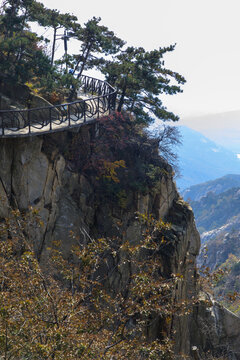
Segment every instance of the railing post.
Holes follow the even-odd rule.
[[[115,92],[116,93],[112,94],[113,99],[112,110],[115,111],[116,107],[116,105],[117,93]]]
[[[50,106],[49,111],[49,116],[50,128],[50,132],[52,129],[52,121],[51,114],[52,116],[51,108]]]
[[[29,130],[29,134],[31,134],[31,121],[30,114],[30,110],[29,108],[27,112],[28,126]]]
[[[193,357],[195,360],[201,360],[198,349],[196,346],[192,346],[192,350],[191,348]]]
[[[67,112],[69,127],[71,126],[70,110],[69,112],[70,105],[67,105]]]
[[[83,112],[84,120],[84,124],[86,121],[86,100],[84,100],[84,101],[83,105],[84,103],[83,108]]]
[[[111,110],[111,94],[109,94],[108,97],[108,110],[110,116]]]
[[[98,116],[98,120],[99,118],[99,97],[98,95],[97,102],[97,106]]]
[[[1,118],[2,124],[2,135],[4,135],[4,124],[3,117]],[[4,113],[3,114],[4,116]]]

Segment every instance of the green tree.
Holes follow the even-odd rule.
[[[81,26],[77,22],[77,17],[68,13],[62,14],[58,10],[54,9],[49,9],[45,8],[43,4],[35,2],[32,6],[32,20],[37,21],[41,26],[45,27],[49,27],[53,28],[52,52],[51,53],[51,64],[53,67],[55,53],[56,43],[58,32],[58,30],[67,30],[70,36],[73,36],[75,32],[80,30]]]
[[[36,88],[38,92],[50,101],[54,100],[54,102],[64,101],[64,98],[67,93],[70,86],[74,84],[77,86],[78,81],[71,76],[64,73],[53,64],[54,60],[56,38],[58,29],[63,29],[72,35],[74,31],[79,30],[81,26],[76,22],[77,18],[69,14],[62,14],[56,10],[47,9],[42,3],[34,0],[16,0],[18,1],[6,0],[1,7],[0,20],[0,76],[7,81],[11,80],[15,82],[23,83],[27,82],[32,88]],[[29,22],[36,22],[41,26],[53,28],[53,40],[51,60],[45,50],[46,46],[43,41],[48,42],[50,41],[39,36],[30,30]]]
[[[182,92],[180,85],[185,83],[185,79],[179,74],[164,67],[163,57],[165,53],[173,51],[175,46],[160,48],[158,50],[146,51],[142,48],[129,47],[116,56],[114,61],[108,61],[101,67],[102,71],[106,76],[107,81],[111,83],[117,90],[117,109],[119,112],[123,109],[128,111],[133,114],[138,122],[146,124],[150,123],[156,118],[164,121],[169,120],[176,121],[180,118],[167,110],[158,96],[162,94],[168,94],[173,95]]]
[[[124,44],[124,41],[119,38],[111,31],[105,26],[99,24],[101,20],[101,18],[92,17],[88,22],[84,24],[84,27],[75,33],[77,39],[81,42],[80,53],[79,55],[74,55],[73,57],[75,60],[75,65],[74,72],[78,71],[78,76],[79,78],[84,70],[92,68],[97,65],[103,62],[102,55],[116,54]]]
[[[0,20],[0,74],[3,76],[18,82],[24,82],[35,76],[41,77],[51,71],[51,67],[49,59],[43,50],[43,46],[41,42],[43,39],[29,29],[29,22],[32,18],[31,7],[34,2],[33,0],[21,0],[15,1],[9,0],[4,3],[1,9]]]

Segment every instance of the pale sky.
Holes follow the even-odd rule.
[[[183,117],[211,113],[217,113],[235,110],[240,110],[240,0],[150,0],[142,2],[138,0],[123,0],[119,1],[107,0],[87,0],[83,1],[69,0],[41,0],[47,7],[58,9],[63,12],[74,13],[82,23],[94,16],[100,16],[103,24],[107,26],[130,45],[137,46],[142,46],[148,50],[177,43],[176,50],[165,56],[165,66],[183,75],[187,81],[183,88],[185,93],[164,98],[164,103],[168,109]]]

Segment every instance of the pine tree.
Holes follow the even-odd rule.
[[[170,47],[161,48],[149,52],[140,47],[140,48],[129,47],[116,56],[113,61],[108,61],[102,66],[102,70],[106,77],[107,81],[111,83],[117,90],[118,105],[117,109],[119,112],[124,109],[134,114],[138,122],[146,124],[150,123],[156,118],[163,120],[169,120],[176,121],[180,118],[167,110],[158,96],[162,94],[168,94],[173,95],[182,92],[180,85],[185,83],[185,79],[177,73],[165,68],[163,58],[165,53],[173,51],[176,46],[168,46]]]
[[[40,37],[29,29],[29,21],[32,20],[33,15],[31,9],[32,5],[36,2],[33,0],[9,0],[4,3],[1,10],[0,19],[0,75],[9,79],[19,82],[24,82],[30,79],[34,76],[41,76],[46,73],[50,72],[51,68],[49,59],[42,49],[41,41],[44,39]]]
[[[74,71],[78,71],[78,76],[79,78],[84,70],[91,68],[104,62],[102,55],[106,55],[115,54],[121,49],[125,42],[119,38],[111,31],[105,26],[99,25],[101,18],[94,17],[85,23],[83,28],[76,32],[76,37],[81,43],[80,54],[73,57],[76,62]]]

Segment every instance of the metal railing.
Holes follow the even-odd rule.
[[[35,135],[39,135],[43,133],[53,132],[63,130],[81,125],[90,122],[110,113],[111,111],[115,110],[116,94],[116,90],[109,84],[107,82],[84,75],[81,75],[80,79],[80,86],[78,90],[79,99],[75,101],[58,105],[54,105],[43,107],[18,110],[0,110],[0,137],[15,137]],[[86,96],[87,93],[89,96],[85,99],[81,99],[81,96]]]

